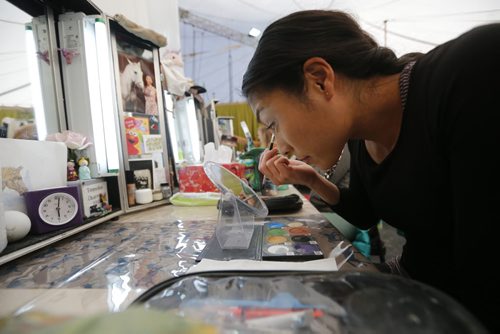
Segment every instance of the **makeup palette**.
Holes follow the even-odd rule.
[[[264,223],[262,237],[262,260],[285,261],[301,261],[317,259],[322,259],[324,255],[317,242],[312,235],[309,227],[303,222],[298,221],[286,222],[271,221]]]

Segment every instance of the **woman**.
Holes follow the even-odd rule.
[[[153,79],[150,75],[146,75],[145,80],[146,84],[144,89],[145,103],[145,113],[149,115],[158,115],[157,98],[156,93],[156,89],[153,85]]]
[[[414,54],[398,59],[391,50],[380,46],[347,14],[331,11],[305,11],[292,14],[273,23],[266,29],[244,76],[242,90],[260,121],[275,131],[277,149],[264,152],[259,169],[276,184],[290,183],[306,185],[322,197],[335,211],[360,228],[368,229],[381,219],[404,232],[407,240],[398,268],[409,276],[446,292],[462,303],[491,329],[498,329],[498,318],[494,316],[497,274],[493,273],[496,235],[492,231],[499,220],[495,207],[500,204],[500,179],[495,162],[499,145],[500,101],[497,97],[500,93],[500,24],[477,28],[423,55]],[[312,164],[332,174],[347,141],[351,155],[350,184],[349,189],[340,189],[313,170]]]

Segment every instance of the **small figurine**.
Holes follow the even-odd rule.
[[[108,194],[102,193],[98,196],[100,196],[100,200],[102,204],[102,206],[104,213],[107,213],[112,211],[112,204],[111,206],[108,202],[107,195]]]
[[[87,180],[91,179],[90,172],[90,170],[88,166],[88,162],[86,158],[84,157],[80,157],[78,160],[79,169],[78,170],[79,179],[82,180]]]
[[[67,181],[73,181],[78,180],[78,176],[77,172],[75,168],[75,162],[72,160],[71,160],[67,162]]]

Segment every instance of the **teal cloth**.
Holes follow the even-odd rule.
[[[365,257],[369,258],[371,254],[371,244],[370,237],[367,230],[359,230],[358,228],[358,232],[356,234],[354,241],[352,241],[353,246],[357,248]]]
[[[371,240],[368,231],[358,229],[353,225],[348,222],[336,213],[330,212],[322,212],[323,215],[339,230],[341,234],[355,246],[364,256],[369,257],[371,253]]]

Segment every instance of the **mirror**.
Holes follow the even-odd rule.
[[[204,170],[209,178],[221,192],[221,199],[218,205],[219,210],[218,219],[215,232],[219,245],[222,249],[248,249],[250,245],[254,232],[254,221],[255,217],[266,217],[268,213],[267,207],[255,192],[242,180],[221,165],[213,162],[204,162]]]
[[[47,14],[36,10],[31,11],[34,16],[27,13],[5,0],[0,0],[0,48],[0,138],[37,139],[44,140],[47,134],[60,131],[59,109],[54,76],[56,66],[58,72],[58,60],[57,55],[53,56],[52,47],[53,22]]]
[[[173,123],[173,128],[170,133],[172,137],[171,139],[172,143],[177,143],[177,154],[174,153],[175,161],[177,163],[185,162],[190,163],[200,163],[202,160],[202,148],[203,144],[201,138],[199,122],[193,97],[183,97],[185,98],[177,99],[174,103],[174,112],[170,115],[167,114],[169,125]]]
[[[257,217],[266,217],[268,213],[268,208],[262,200],[246,182],[238,177],[227,169],[216,163],[212,162],[204,162],[204,170],[209,178],[221,192],[224,195],[228,193],[233,194],[237,199],[242,204],[254,215]]]

